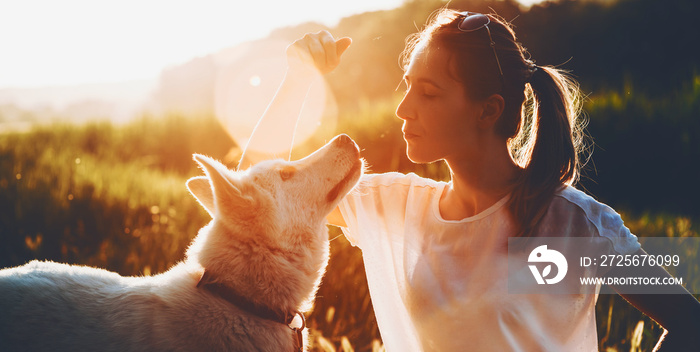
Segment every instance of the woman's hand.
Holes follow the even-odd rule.
[[[286,50],[289,69],[292,73],[309,74],[313,72],[314,68],[318,71],[323,74],[330,72],[339,65],[341,56],[351,44],[352,40],[348,37],[341,38],[336,41],[328,31],[324,30],[316,33],[308,33],[302,38],[289,45]]]

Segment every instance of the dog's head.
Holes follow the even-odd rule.
[[[354,186],[362,173],[362,162],[357,145],[347,135],[340,135],[312,154],[303,159],[296,161],[273,160],[261,162],[244,171],[232,171],[217,161],[203,155],[194,155],[194,159],[201,165],[207,176],[190,178],[187,183],[188,189],[214,219],[249,226],[260,221],[284,228],[296,223],[318,225]]]
[[[202,266],[218,275],[229,276],[223,280],[234,280],[234,276],[248,275],[255,276],[261,273],[229,273],[233,267],[239,268],[257,261],[269,261],[272,256],[292,269],[308,273],[309,279],[322,271],[327,261],[328,249],[328,238],[325,218],[357,183],[362,173],[362,163],[357,145],[347,135],[340,135],[312,154],[303,159],[291,162],[279,160],[261,162],[244,171],[232,171],[213,159],[200,155],[193,156],[204,170],[207,176],[191,178],[187,184],[189,190],[213,218],[207,230],[200,235],[188,252],[188,256],[195,255]],[[242,254],[242,248],[250,252]]]

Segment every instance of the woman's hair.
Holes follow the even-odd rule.
[[[579,154],[583,149],[583,136],[584,120],[580,115],[581,96],[577,83],[557,68],[534,65],[524,47],[516,41],[515,34],[510,24],[493,15],[487,15],[490,20],[488,28],[495,45],[497,59],[490,44],[487,30],[483,28],[467,32],[461,31],[458,26],[466,15],[449,9],[441,9],[435,13],[422,31],[409,37],[402,58],[406,68],[414,51],[419,45],[447,49],[451,54],[450,70],[452,75],[463,84],[467,94],[473,99],[482,100],[494,94],[500,94],[505,102],[503,113],[495,125],[497,133],[506,138],[512,159],[524,170],[509,200],[509,209],[519,229],[518,236],[530,236],[542,219],[555,192],[565,185],[572,185],[578,180],[581,164]]]

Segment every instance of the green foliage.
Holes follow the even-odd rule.
[[[593,96],[585,106],[590,118],[588,130],[596,145],[589,171],[582,182],[585,188],[605,201],[639,212],[650,210],[672,212],[696,216],[700,214],[695,200],[700,196],[700,186],[697,182],[700,172],[700,119],[700,76],[696,75],[688,81],[683,89],[665,96],[651,96],[639,91],[632,84],[628,84],[623,91],[613,91]]]
[[[187,175],[197,173],[192,157],[194,150],[221,158],[232,144],[214,119],[187,120],[180,117],[173,117],[163,120],[145,118],[122,128],[117,128],[107,123],[97,123],[79,127],[64,125],[37,127],[29,133],[8,133],[0,136],[0,242],[0,267],[18,265],[35,258],[94,265],[132,275],[147,270],[161,271],[180,259],[187,243],[205,222],[205,215],[183,186]]]
[[[699,68],[693,43],[698,33],[695,16],[700,8],[700,3],[693,0],[656,0],[572,1],[545,2],[534,7],[514,21],[521,39],[538,64],[561,65],[566,69],[572,70],[586,90],[595,92],[602,89],[620,90],[630,81],[645,94],[658,95],[671,93],[680,88]]]

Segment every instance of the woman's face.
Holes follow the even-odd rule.
[[[431,46],[421,45],[415,50],[405,73],[404,78],[407,90],[403,99],[397,108],[396,115],[404,121],[402,129],[407,146],[407,157],[415,163],[427,163],[445,159],[460,159],[466,157],[471,153],[478,152],[478,136],[477,121],[482,112],[481,104],[468,98],[463,86],[450,75],[449,68],[450,53],[445,50]]]

